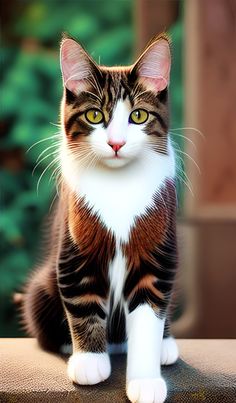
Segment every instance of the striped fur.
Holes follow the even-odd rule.
[[[167,87],[170,67],[168,40],[163,35],[149,44],[134,66],[114,68],[96,65],[81,46],[71,39],[65,39],[62,44],[61,63],[65,89],[61,107],[62,129],[62,141],[60,151],[61,179],[61,191],[55,222],[57,233],[51,254],[43,267],[39,268],[28,284],[23,310],[28,332],[37,338],[44,348],[55,350],[72,339],[73,353],[68,365],[68,375],[75,383],[90,384],[104,380],[111,373],[106,343],[124,343],[128,337],[127,395],[131,401],[142,401],[147,398],[143,394],[143,382],[149,382],[152,389],[161,384],[161,390],[158,402],[164,401],[167,389],[160,376],[160,362],[170,363],[166,357],[177,357],[177,349],[173,349],[174,342],[169,333],[166,316],[177,265],[175,167],[174,153],[168,136],[169,118]],[[148,117],[144,123],[136,124],[130,119],[132,112],[140,109],[146,111]],[[91,109],[102,112],[102,121],[98,124],[91,124],[85,114]],[[140,329],[143,315],[147,315],[145,329],[139,334],[133,329]],[[147,344],[145,355],[140,355],[139,349],[142,342]],[[153,346],[155,334],[150,338],[147,328],[156,332],[157,345]],[[164,333],[168,340],[163,346],[165,352],[161,353],[161,341]],[[139,366],[134,367],[135,353]],[[156,354],[154,358],[151,350],[155,348]],[[174,354],[168,354],[168,348],[172,349]]]

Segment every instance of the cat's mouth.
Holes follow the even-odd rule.
[[[109,167],[114,168],[118,168],[123,166],[127,164],[128,160],[127,158],[126,158],[118,152],[115,152],[113,155],[108,157],[104,158],[103,163]]]
[[[119,155],[121,154],[118,154],[118,151],[115,151],[114,156],[113,154],[113,158],[123,158]]]
[[[108,156],[104,159],[109,160],[124,159],[124,156],[121,155],[119,151],[115,151],[111,156]]]
[[[115,161],[124,161],[128,159],[124,157],[126,156],[120,154],[119,152],[115,152],[113,156],[110,158],[108,159]]]

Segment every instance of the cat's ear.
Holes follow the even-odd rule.
[[[168,37],[164,35],[152,40],[138,60],[133,67],[132,71],[134,71],[141,83],[144,84],[147,89],[157,92],[164,90],[168,86],[170,77],[171,58],[170,45]]]
[[[94,69],[96,69],[96,65],[89,56],[86,52],[76,41],[72,39],[67,38],[62,40],[60,51],[60,58],[61,68],[64,86],[75,95],[79,92],[85,90],[90,76],[93,75]]]

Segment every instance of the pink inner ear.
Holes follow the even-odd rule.
[[[90,69],[89,62],[88,58],[85,52],[78,43],[71,39],[67,39],[62,42],[61,49],[61,70],[62,72],[64,85],[71,91],[74,93],[78,93],[78,91],[83,91],[86,85],[85,79],[89,77],[90,73]]]
[[[143,83],[149,88],[156,91],[161,91],[167,87],[169,83],[170,67],[170,52],[169,45],[168,41],[164,39],[160,39],[155,43],[151,45],[141,57],[138,62],[138,71]]]
[[[153,90],[159,92],[165,89],[168,85],[168,81],[163,77],[160,77],[156,78],[144,78],[143,81],[150,90]]]

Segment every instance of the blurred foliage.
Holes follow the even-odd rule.
[[[184,139],[181,127],[184,125],[182,124],[183,118],[183,76],[182,78],[183,71],[182,67],[183,53],[183,29],[182,14],[179,19],[171,28],[169,32],[170,36],[172,39],[172,65],[171,69],[170,92],[170,106],[171,110],[170,129],[170,134],[175,150],[177,165],[177,188],[179,207],[179,214],[182,215],[185,182],[187,182],[184,172],[184,154],[181,152],[184,147]],[[183,7],[181,11],[183,14]]]
[[[1,116],[1,165],[0,180],[1,186],[0,201],[1,205],[0,228],[1,241],[0,246],[1,263],[0,272],[0,336],[8,337],[22,335],[16,320],[15,309],[12,303],[12,295],[14,291],[19,291],[24,283],[26,275],[35,263],[37,254],[41,223],[49,208],[55,193],[50,176],[56,166],[53,162],[47,171],[46,168],[56,154],[46,157],[46,153],[42,154],[42,162],[34,169],[39,155],[50,145],[49,154],[53,153],[57,138],[57,127],[49,122],[58,123],[58,113],[62,89],[58,55],[58,46],[63,30],[78,39],[98,62],[109,65],[128,64],[132,59],[134,44],[133,10],[134,2],[127,0],[95,0],[20,1],[14,0],[9,5],[5,2],[6,14],[4,29],[5,39],[1,51],[1,75],[0,94]],[[172,110],[173,124],[179,127],[182,115],[181,102],[182,93],[181,88],[181,23],[177,23],[172,30],[174,66],[172,70]]]

